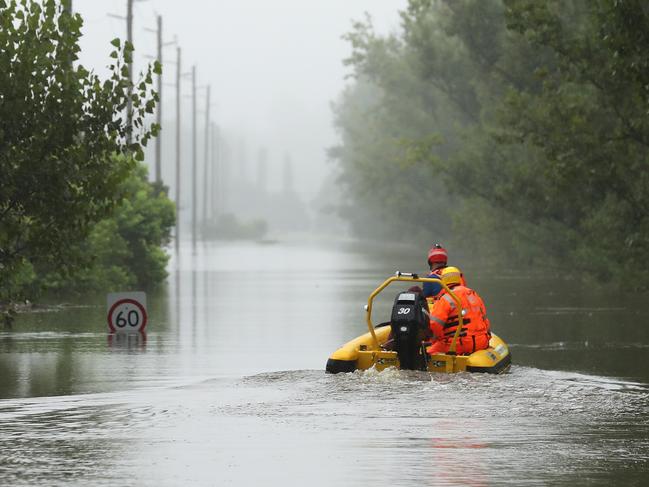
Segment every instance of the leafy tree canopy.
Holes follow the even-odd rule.
[[[428,227],[429,241],[437,239],[449,220],[457,243],[482,258],[499,256],[508,262],[553,264],[639,287],[649,287],[649,273],[644,262],[649,254],[649,56],[649,8],[639,0],[410,0],[402,14],[402,32],[385,37],[375,35],[368,20],[356,24],[348,36],[353,50],[349,62],[356,82],[346,89],[334,111],[342,143],[331,152],[338,159],[356,215],[378,205],[365,194],[401,195],[397,181],[409,180],[422,201],[415,208],[416,218],[402,218],[405,199],[382,198],[381,213],[395,217],[380,220],[403,235]]]
[[[112,43],[110,76],[105,80],[76,63],[83,19],[78,15],[71,15],[55,0],[0,1],[0,175],[0,279],[3,283],[15,280],[21,267],[28,264],[65,268],[76,266],[68,254],[70,243],[83,238],[93,223],[107,215],[117,202],[117,189],[134,167],[133,159],[113,155],[132,153],[139,159],[143,158],[142,148],[157,131],[158,127],[144,128],[144,116],[153,111],[158,95],[151,89],[152,74],[160,69],[159,64],[149,68],[135,85],[129,82],[129,67],[134,47],[115,39]],[[133,126],[128,125],[126,109],[131,98]]]
[[[166,267],[169,257],[162,249],[170,242],[170,231],[175,222],[175,206],[167,197],[165,188],[159,187],[158,183],[149,183],[146,166],[140,162],[135,168],[132,175],[122,182],[117,189],[120,202],[109,216],[92,225],[87,238],[75,243],[69,252],[74,255],[75,261],[80,263],[79,267],[71,272],[62,272],[44,267],[36,268],[37,282],[50,291],[74,292],[82,293],[90,291],[103,292],[119,289],[153,289],[167,277]]]

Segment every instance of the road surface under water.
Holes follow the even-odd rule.
[[[288,243],[219,243],[199,245],[195,255],[188,246],[171,262],[168,287],[148,297],[150,320],[146,337],[114,338],[107,336],[103,298],[22,314],[13,329],[0,332],[0,430],[3,441],[0,470],[1,485],[95,485],[99,486],[254,485],[385,485],[644,485],[649,479],[649,323],[645,295],[599,289],[582,283],[466,265],[467,281],[485,297],[494,331],[510,343],[514,362],[511,373],[501,376],[470,374],[442,375],[391,370],[332,375],[323,373],[328,355],[344,342],[366,331],[362,308],[370,291],[396,270],[422,271],[422,257],[404,249],[368,248],[359,244]],[[393,285],[376,307],[376,319],[387,314],[399,285]]]

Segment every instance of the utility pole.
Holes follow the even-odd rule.
[[[196,68],[194,64],[192,67],[192,248],[194,253],[196,252],[197,222],[196,214],[197,198],[196,192],[197,186],[197,145],[196,122]]]
[[[161,138],[159,134],[156,138],[155,167],[155,181],[160,184],[162,180],[161,173]],[[160,66],[162,70],[162,53],[163,48],[162,33],[162,16],[158,14],[157,19],[157,60]],[[163,86],[162,79],[162,71],[158,75],[158,97],[159,97],[157,109],[157,122],[159,129],[162,127],[162,90]]]
[[[176,216],[177,220],[176,225],[176,235],[175,242],[176,256],[180,255],[179,254],[180,226],[180,196],[181,192],[180,188],[181,180],[181,103],[181,80],[182,76],[181,53],[181,48],[177,46],[177,65],[176,88],[176,155],[175,178],[175,182],[176,186],[175,190],[176,196],[175,200],[176,204]]]
[[[176,99],[176,100],[176,197],[177,220],[176,229],[176,240],[175,244],[176,250],[176,254],[179,255],[180,232],[180,223],[182,219],[180,215],[181,203],[181,169],[182,153],[181,146],[182,139],[181,106],[182,94],[181,83],[183,77],[192,77],[192,87],[194,91],[191,96],[195,99],[195,66],[190,72],[182,73],[181,47],[177,47]],[[194,135],[193,136],[193,149],[194,153],[193,160],[193,164],[195,167],[195,137],[195,114],[192,115]],[[192,189],[195,190],[195,170],[193,170],[192,185]],[[193,198],[192,209],[196,206]],[[195,233],[193,230],[194,243],[195,248]],[[195,113],[195,105],[194,102],[193,107]],[[191,214],[194,216],[193,209]]]
[[[218,172],[219,151],[218,128],[213,121],[211,124],[211,137],[212,149],[211,151],[212,159],[211,163],[212,171],[210,199],[211,213],[214,218],[217,214],[217,196],[219,191],[218,186],[219,181]]]
[[[75,16],[74,15],[73,8],[73,4],[72,0],[63,0],[63,11],[71,17]],[[67,63],[69,69],[73,69],[73,57],[71,54],[68,58]]]
[[[127,143],[130,145],[132,141],[132,131],[133,127],[132,122],[133,118],[132,107],[132,99],[133,71],[132,55],[131,54],[128,64],[128,78],[129,84],[128,88],[127,111]],[[127,0],[127,41],[132,47],[133,43],[133,4],[134,0]]]
[[[144,29],[147,31],[155,33],[157,38],[157,53],[154,59],[158,62],[161,68],[161,72],[157,76],[157,90],[159,99],[157,105],[156,122],[161,131],[162,129],[162,102],[163,98],[162,94],[163,86],[163,75],[162,71],[163,57],[163,47],[177,44],[176,40],[164,43],[163,41],[162,16],[158,14],[157,19],[157,29]],[[161,161],[162,153],[161,146],[162,138],[160,134],[156,137],[155,144],[155,180],[158,184],[162,182],[162,165]]]
[[[210,130],[210,85],[207,86],[206,103],[204,147],[204,158],[203,205],[203,225],[207,224],[208,200],[208,186],[209,154]]]
[[[218,171],[219,177],[217,189],[218,194],[217,205],[220,214],[224,214],[228,208],[228,184],[232,176],[230,163],[232,159],[232,152],[231,147],[222,129],[218,128]]]
[[[131,145],[132,139],[132,131],[133,127],[132,122],[133,117],[132,108],[133,74],[133,60],[132,53],[127,63],[128,75],[128,81],[129,83],[127,97],[127,108],[126,106],[127,114],[127,144]],[[127,13],[126,17],[114,14],[107,14],[111,17],[126,20],[127,34],[127,42],[133,47],[133,6],[134,0],[127,0]]]
[[[292,160],[290,154],[286,153],[284,158],[283,179],[283,193],[286,195],[290,194],[294,192],[293,183],[293,173]]]
[[[260,195],[264,195],[266,193],[267,179],[267,168],[268,152],[266,147],[261,147],[258,152],[257,169],[257,187]]]

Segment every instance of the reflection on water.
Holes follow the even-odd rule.
[[[143,331],[130,333],[109,333],[107,336],[108,347],[112,350],[117,351],[144,351],[146,348],[147,334]]]
[[[222,244],[184,253],[172,262],[168,288],[148,298],[150,320],[146,336],[108,336],[102,300],[22,316],[13,330],[0,332],[0,420],[4,448],[0,463],[2,485],[274,485],[366,485],[368,481],[402,485],[597,485],[645,483],[649,466],[649,372],[644,365],[649,341],[642,296],[615,295],[548,278],[522,279],[466,267],[470,283],[485,295],[494,330],[510,342],[515,366],[505,377],[476,374],[441,375],[391,370],[328,376],[322,371],[328,355],[345,341],[364,331],[362,307],[370,290],[395,270],[419,270],[421,258],[402,251],[308,244],[264,245]],[[387,313],[397,286],[376,307],[378,313]]]

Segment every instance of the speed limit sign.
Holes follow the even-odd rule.
[[[144,331],[148,318],[146,308],[146,294],[142,292],[132,292],[130,293],[112,293],[107,296],[107,304],[108,310],[107,317],[108,325],[110,332],[122,333],[127,332]]]

